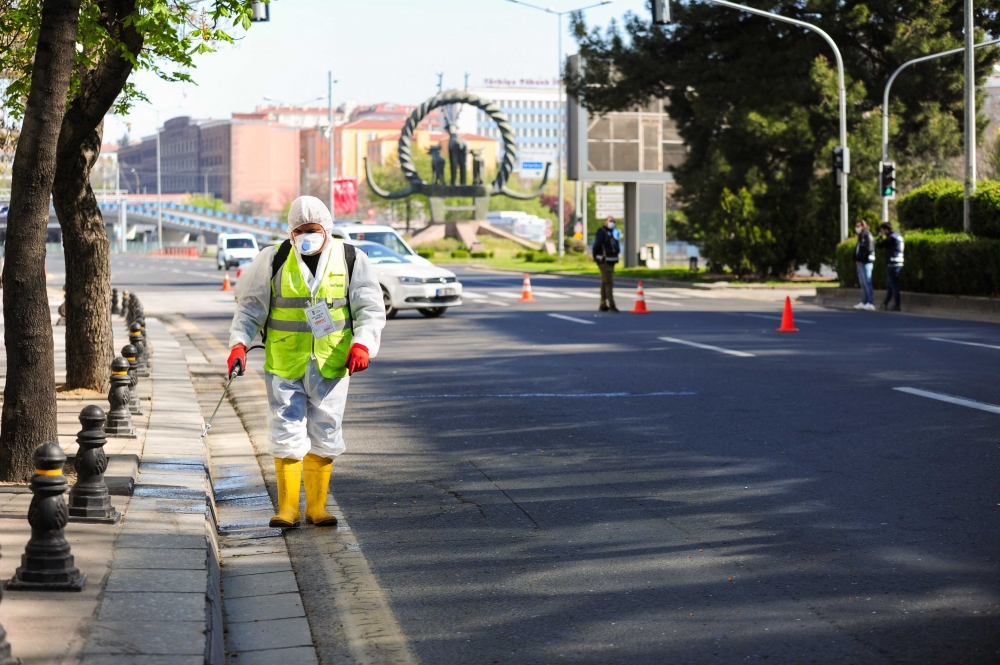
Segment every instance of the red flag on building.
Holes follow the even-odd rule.
[[[335,215],[340,216],[356,212],[357,208],[357,180],[354,178],[348,178],[336,178],[334,182],[334,199]]]

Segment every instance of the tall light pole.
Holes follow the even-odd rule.
[[[967,50],[963,47],[912,59],[902,64],[895,70],[888,80],[884,90],[882,113],[883,117],[882,128],[882,159],[883,163],[889,162],[889,100],[891,87],[894,81],[902,71],[912,65],[947,56],[962,53]],[[882,221],[889,222],[888,198],[883,196]],[[981,48],[1000,44],[1000,39],[975,44],[974,48]]]
[[[606,0],[572,10],[558,11],[550,7],[543,7],[524,2],[520,0],[507,0],[510,2],[545,12],[557,16],[558,32],[557,46],[558,50],[557,71],[558,101],[559,123],[557,130],[557,161],[556,168],[558,187],[557,219],[558,231],[558,253],[560,257],[565,254],[564,241],[565,228],[564,209],[564,183],[562,165],[564,150],[566,119],[566,110],[563,98],[563,86],[562,75],[563,67],[562,34],[562,17],[567,14],[578,12],[605,5],[612,4],[613,0]]]
[[[157,198],[157,212],[158,248],[163,250],[162,227],[162,198],[161,175],[161,143],[160,139],[161,131],[159,120],[159,116],[161,112],[175,110],[183,107],[179,106],[176,106],[165,109],[160,109],[156,110],[156,160]]]
[[[334,113],[332,95],[332,89],[334,81],[332,78],[332,71],[328,71],[328,153],[329,165],[328,170],[329,192],[329,207],[331,219],[335,219],[335,196],[334,189],[336,174],[336,170],[334,162]]]
[[[973,0],[965,0],[965,19],[964,23],[965,39],[965,175],[963,218],[963,231],[968,234],[971,229],[971,200],[976,190],[976,98],[974,48],[974,25]]]

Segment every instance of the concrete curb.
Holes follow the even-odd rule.
[[[825,287],[818,287],[814,284],[806,285],[800,285],[793,282],[786,284],[746,284],[726,282],[702,283],[696,283],[655,278],[639,278],[628,276],[620,276],[615,274],[615,283],[631,286],[636,286],[638,282],[642,281],[644,285],[665,286],[673,288],[684,288],[698,290],[721,290],[725,289],[742,290],[811,290]],[[562,271],[545,271],[519,270],[504,268],[497,268],[472,264],[450,264],[463,266],[474,270],[491,271],[522,275],[526,273],[530,275],[554,275],[562,277],[577,278],[600,282],[600,275],[580,274]],[[447,268],[449,264],[444,264],[440,267]]]
[[[1000,323],[1000,298],[990,298],[907,292],[901,292],[902,314],[941,318]],[[821,288],[816,289],[816,296],[802,296],[801,300],[827,307],[839,309],[851,309],[860,299],[860,289],[844,288]]]

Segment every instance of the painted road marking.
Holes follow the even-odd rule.
[[[932,337],[928,337],[927,339],[935,341],[957,344],[979,347],[995,349],[1000,350],[1000,346],[981,343],[971,342],[944,338]]]
[[[990,404],[954,396],[908,387],[895,387],[894,390],[923,397],[937,400],[970,408],[981,410],[996,414],[1000,414],[1000,406]]]
[[[646,393],[614,392],[604,393],[522,393],[500,394],[427,394],[399,395],[361,395],[349,394],[347,399],[374,400],[432,399],[452,399],[456,398],[473,399],[512,398],[612,398],[648,397],[667,396],[690,396],[697,395],[697,392],[685,391],[658,391]]]
[[[711,345],[704,344],[672,337],[661,337],[658,339],[665,341],[678,344],[685,345],[708,350],[716,351],[725,354],[740,357],[755,357],[755,354],[733,350]]]
[[[501,292],[488,292],[492,295],[499,297],[511,299],[516,299],[514,300],[520,299],[521,295],[520,294],[505,292]]]
[[[596,322],[555,313],[549,313],[548,316],[577,323],[588,324],[592,325]]]
[[[778,315],[774,315],[754,314],[745,313],[744,316],[764,319],[781,321],[782,317]],[[795,323],[815,324],[816,322],[812,320],[804,319],[798,317],[794,317]]]
[[[657,305],[666,305],[678,307],[684,306],[680,303],[664,300],[650,299],[650,296],[645,296],[645,300],[651,303],[655,303]],[[637,296],[633,296],[634,297],[637,301]]]
[[[468,298],[475,299],[487,299],[488,297],[477,292],[467,290],[463,290],[463,296]]]
[[[536,296],[555,299],[569,299],[570,296],[557,293],[548,292],[546,291],[534,290],[533,293]]]

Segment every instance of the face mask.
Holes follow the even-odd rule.
[[[305,233],[295,237],[294,242],[296,248],[300,254],[308,256],[317,254],[321,251],[326,237],[324,233]]]
[[[606,224],[606,227],[609,229],[614,229],[615,227],[615,222],[610,222]]]
[[[860,235],[862,232],[862,227],[858,226],[856,226],[855,229],[856,234]]]

